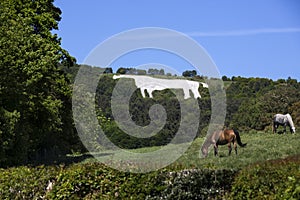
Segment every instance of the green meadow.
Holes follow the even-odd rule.
[[[286,158],[288,156],[300,154],[300,147],[299,143],[300,139],[300,134],[274,134],[270,132],[257,131],[252,131],[248,133],[241,133],[241,138],[243,143],[247,143],[247,147],[242,147],[238,146],[238,153],[236,156],[234,149],[229,157],[228,153],[228,149],[227,145],[219,146],[219,156],[214,156],[213,146],[211,146],[209,155],[205,158],[203,158],[200,152],[201,147],[204,141],[204,138],[199,138],[195,139],[186,152],[166,168],[170,170],[195,169],[202,169],[206,168],[213,169],[240,169],[246,166],[257,162],[261,162],[270,160]],[[83,161],[83,163],[90,162],[96,162],[104,158],[108,160],[110,156],[114,156],[113,151],[101,151],[100,156],[99,153],[95,153],[94,158],[89,158]],[[156,146],[152,147],[148,147],[130,150],[128,151],[141,154],[159,150],[162,147]],[[183,144],[178,144],[176,145],[172,145],[167,149],[165,151],[166,156],[169,151],[175,151]],[[154,161],[149,163],[145,163],[145,165],[155,165]],[[117,154],[120,152],[114,152]]]

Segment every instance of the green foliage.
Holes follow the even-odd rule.
[[[168,187],[157,196],[153,197],[153,199],[212,199],[221,198],[230,188],[236,172],[235,170],[208,170],[210,169],[199,170],[193,169],[195,170],[184,170],[176,172],[170,172],[166,173],[166,178],[165,182]]]
[[[1,145],[0,152],[0,163],[4,163],[9,164],[15,161],[11,161],[13,160],[6,157],[10,152],[14,145],[14,140],[16,132],[15,131],[17,128],[17,122],[19,121],[20,115],[17,111],[10,112],[0,107],[0,147]]]
[[[61,167],[57,167],[53,166],[51,167],[47,166],[29,167],[23,166],[19,166],[21,167],[17,167],[5,169],[0,169],[0,195],[1,199],[40,199],[46,196],[46,189],[48,182],[54,180],[57,175],[62,169]]]
[[[293,121],[296,127],[300,127],[300,113],[299,115],[300,111],[300,101],[298,101],[294,103],[289,107],[289,114],[290,112],[292,117],[293,115]]]
[[[298,155],[281,160],[265,161],[267,162],[258,163],[245,168],[238,173],[240,174],[236,177],[232,187],[232,191],[230,195],[230,199],[300,199],[300,170],[299,166],[300,162],[300,156]]]
[[[23,1],[19,0],[4,0],[0,2],[0,68],[1,72],[0,83],[0,106],[1,112],[7,113],[1,117],[1,124],[4,124],[1,130],[2,134],[5,135],[4,139],[9,145],[0,146],[0,152],[9,151],[5,156],[5,162],[0,162],[0,165],[15,164],[27,162],[36,159],[40,159],[47,156],[42,152],[54,152],[54,148],[59,149],[60,153],[66,151],[69,146],[64,145],[67,143],[58,144],[58,141],[74,138],[74,129],[69,129],[72,125],[72,121],[70,109],[70,100],[71,92],[69,84],[63,72],[59,69],[59,65],[72,66],[75,59],[70,56],[65,50],[60,47],[60,39],[51,33],[52,30],[57,29],[60,18],[61,11],[53,5],[53,0],[32,1],[28,0]],[[18,120],[15,119],[18,114]],[[58,154],[58,152],[49,154]],[[14,115],[14,119],[10,117]],[[15,124],[11,124],[13,120]]]
[[[187,70],[183,72],[182,75],[182,76],[187,77],[193,77],[197,75],[197,71],[195,70]]]
[[[116,73],[121,74],[130,74],[141,75],[145,75],[147,74],[146,70],[139,69],[133,68],[124,68],[122,67],[118,69]]]
[[[279,113],[284,114],[294,110],[291,109],[292,105],[299,101],[300,96],[299,83],[295,80],[292,79],[288,81],[290,83],[283,83],[280,81],[276,82],[266,79],[239,78],[236,82],[232,83],[227,90],[227,124],[232,127],[238,128],[242,130],[261,130],[270,129],[270,128],[274,114]],[[295,120],[299,114],[296,108],[295,112],[290,112]]]
[[[232,81],[233,81],[226,89],[227,107],[226,126],[234,126],[238,124],[235,124],[231,125],[232,121],[235,121],[234,116],[238,111],[242,103],[247,103],[253,99],[256,99],[257,96],[269,90],[273,87],[274,83],[272,80],[263,78],[252,78],[232,77]],[[245,113],[243,113],[238,116],[241,116]],[[255,104],[250,104],[253,105]],[[238,118],[240,117],[235,117]]]
[[[146,174],[133,174],[125,172],[121,172],[107,167],[102,164],[96,163],[89,163],[85,164],[74,165],[68,168],[59,174],[56,180],[56,182],[51,192],[47,194],[47,197],[51,199],[116,199],[144,199],[150,195],[157,195],[163,187],[163,182],[160,178],[159,172],[154,172]]]
[[[41,198],[50,199],[162,199],[190,199],[214,197],[220,196],[230,189],[230,184],[236,172],[235,170],[186,170],[175,172],[170,172],[166,170],[157,171],[145,174],[135,174],[126,172],[122,172],[109,168],[102,164],[96,163],[87,163],[83,164],[75,164],[68,167],[48,167],[44,166],[34,167],[23,167],[4,169],[0,169],[0,195],[2,199],[37,199]],[[50,180],[53,184],[52,190],[46,190]]]

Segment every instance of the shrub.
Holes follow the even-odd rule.
[[[283,159],[268,161],[252,165],[241,170],[239,174],[236,178],[234,184],[233,182],[232,191],[230,195],[230,199],[293,199],[300,199],[300,155],[296,156],[290,157]]]
[[[216,170],[202,169],[204,170],[196,169],[190,170],[184,170],[177,172],[166,172],[165,175],[164,182],[167,186],[165,190],[161,192],[158,196],[149,197],[149,199],[211,199],[222,198],[226,192],[230,190],[232,182],[237,171],[235,170]]]
[[[121,172],[110,168],[102,164],[97,163],[73,164],[67,167],[59,166],[49,166],[27,167],[21,166],[17,168],[0,169],[0,195],[1,199],[225,199],[300,199],[300,156],[295,156],[284,159],[268,161],[251,165],[238,172],[238,170],[224,169],[195,169],[171,171],[169,169],[165,169],[144,174],[137,174],[126,172]],[[54,184],[52,190],[45,191],[50,179]]]
[[[46,192],[46,188],[50,180],[54,179],[61,169],[61,167],[50,166],[46,166],[30,167],[21,166],[17,167],[5,169],[0,169],[0,195],[1,199],[40,199],[45,196]]]
[[[213,170],[205,169],[201,170],[195,169],[172,172],[166,169],[143,174],[137,174],[126,172],[121,172],[107,167],[103,164],[95,163],[73,164],[67,167],[57,166],[59,167],[49,166],[27,167],[22,166],[17,168],[0,169],[0,193],[1,199],[199,199],[216,198],[221,196],[230,189],[230,185],[236,172],[233,170]],[[45,191],[49,181],[55,183],[50,191]]]
[[[98,163],[88,163],[84,164],[74,164],[58,175],[56,182],[52,191],[46,195],[51,199],[122,199],[144,199],[148,196],[153,195],[157,195],[163,187],[162,181],[160,179],[159,172],[153,172],[145,174],[135,174],[127,172],[121,172],[110,168]]]

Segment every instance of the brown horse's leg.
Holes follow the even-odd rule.
[[[214,146],[214,155],[217,156],[218,152],[218,145],[216,143]]]
[[[229,155],[230,157],[232,149],[231,143],[228,143]]]
[[[234,147],[236,155],[237,155],[237,143],[234,143]]]

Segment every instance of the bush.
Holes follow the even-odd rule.
[[[175,172],[171,172],[166,169],[144,174],[135,174],[127,172],[121,172],[110,168],[98,163],[88,163],[84,164],[74,164],[67,167],[40,166],[36,167],[23,167],[4,169],[0,169],[0,195],[1,199],[199,199],[216,198],[221,196],[230,189],[230,185],[236,172],[233,170],[198,170],[194,169]],[[54,185],[50,191],[45,191],[50,180]]]
[[[134,174],[127,172],[121,172],[110,168],[98,163],[88,163],[84,164],[74,164],[58,175],[57,179],[52,191],[46,195],[51,199],[122,199],[145,199],[147,196],[159,194],[163,187],[163,183],[160,179],[159,172],[153,172],[146,174]]]
[[[296,156],[290,157],[284,159],[268,161],[249,166],[241,170],[239,174],[236,178],[234,184],[233,182],[232,191],[230,195],[230,199],[293,199],[300,199],[300,155]]]
[[[102,164],[97,163],[73,164],[67,167],[57,166],[20,167],[16,168],[0,169],[0,195],[1,199],[225,199],[300,199],[300,156],[296,156],[283,159],[264,162],[252,165],[243,169],[239,172],[235,170],[190,169],[189,170],[171,171],[166,169],[144,174],[135,174],[127,172],[121,172],[110,168]],[[51,190],[45,191],[50,180],[54,184]]]
[[[165,172],[165,184],[167,185],[166,189],[157,196],[148,199],[213,199],[222,198],[226,192],[230,191],[231,184],[237,171],[235,170],[213,170],[205,169],[201,170],[194,169],[190,170],[184,170],[177,172]]]
[[[54,199],[97,199],[101,198],[112,199],[203,199],[220,197],[229,191],[234,175],[237,171],[233,170],[185,170],[177,172],[170,172],[165,170],[157,171],[145,174],[134,174],[126,172],[122,172],[108,168],[102,164],[94,163],[90,163],[88,164],[82,164],[74,165],[59,175],[54,188],[48,195],[49,198]]]
[[[29,167],[19,166],[21,167],[5,169],[0,169],[0,195],[1,199],[40,199],[46,195],[46,188],[49,181],[54,179],[61,169],[61,167],[47,166],[41,166],[33,168],[34,167]]]

